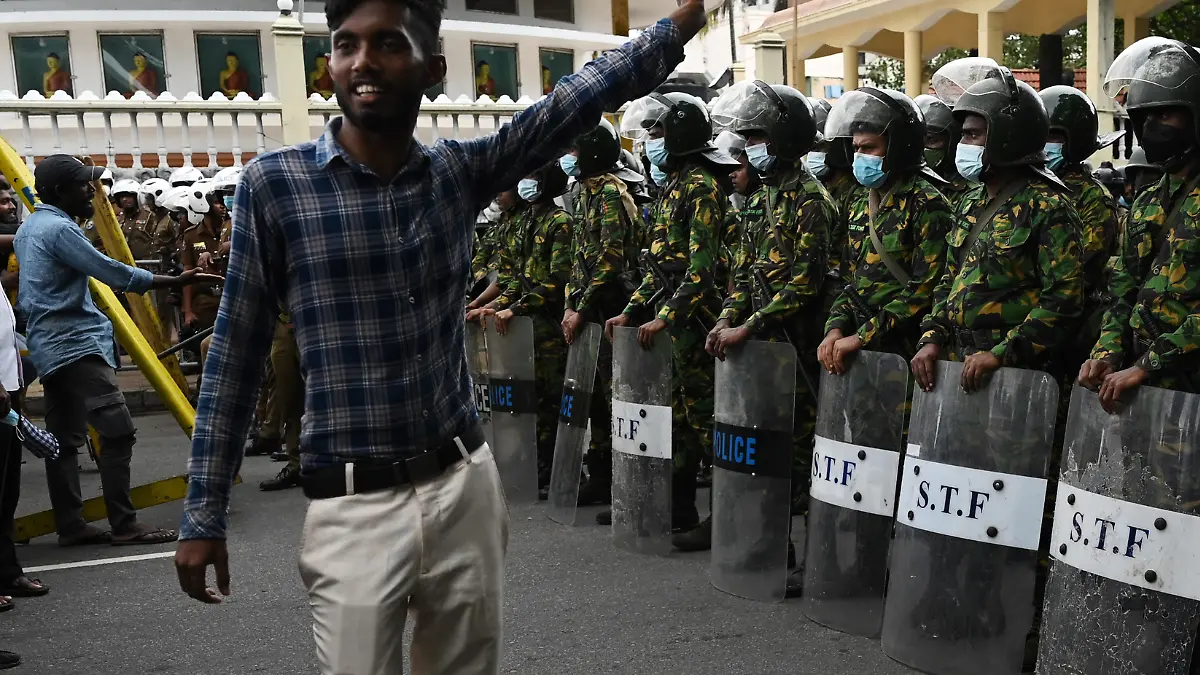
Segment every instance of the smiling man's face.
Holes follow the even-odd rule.
[[[373,0],[360,6],[332,33],[332,51],[329,68],[339,106],[351,124],[367,132],[398,132],[397,126],[406,127],[409,119],[415,119],[424,91],[441,80],[445,72],[445,59],[434,52],[437,42],[434,29],[415,16],[412,11],[401,3]]]

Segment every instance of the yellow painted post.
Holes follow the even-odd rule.
[[[276,87],[282,109],[282,140],[285,145],[293,145],[313,140],[310,126],[303,44],[304,27],[291,12],[291,2],[286,2],[287,10],[281,9],[279,16],[271,27],[276,61]]]
[[[991,58],[998,63],[1003,64],[1003,48],[1005,37],[1003,25],[1003,12],[980,12],[978,16],[978,48],[979,56]]]
[[[630,30],[629,7],[629,0],[612,0],[611,8],[612,26],[612,34],[618,36],[627,37]]]
[[[1124,37],[1124,46],[1128,46],[1139,40],[1149,36],[1150,34],[1150,18],[1138,16],[1135,12],[1123,17]]]
[[[842,51],[843,59],[843,88],[846,92],[854,90],[859,87],[859,49],[854,46],[845,46]]]
[[[922,85],[924,77],[924,62],[922,56],[922,32],[918,30],[913,30],[904,32],[904,58],[905,92],[910,98],[914,98],[922,94]]]

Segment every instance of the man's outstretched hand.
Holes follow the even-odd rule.
[[[678,28],[684,42],[690,41],[707,23],[703,0],[679,0],[679,8],[671,14],[670,19]]]

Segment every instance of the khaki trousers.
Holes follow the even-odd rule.
[[[508,541],[509,517],[492,451],[485,445],[435,479],[403,487],[310,502],[304,526],[299,568],[310,597],[316,646],[321,675],[399,675],[404,672],[403,635],[408,613],[415,621],[411,653],[411,670],[414,675],[491,675],[499,672],[502,632],[503,565]]]

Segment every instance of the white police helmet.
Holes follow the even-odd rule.
[[[171,173],[168,181],[172,186],[189,185],[201,180],[203,176],[199,169],[191,166],[186,166],[175,170]]]

